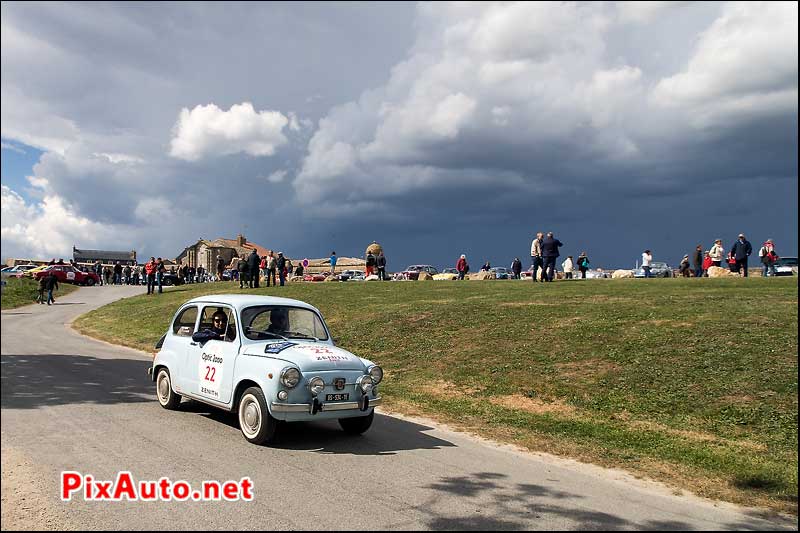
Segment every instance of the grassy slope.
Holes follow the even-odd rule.
[[[382,365],[387,372],[383,392],[391,409],[430,416],[489,437],[600,464],[618,466],[682,486],[704,495],[797,513],[797,278],[749,280],[600,280],[536,284],[517,281],[300,284],[256,291],[301,299],[320,308],[339,344]],[[166,329],[179,303],[203,293],[240,291],[232,283],[186,286],[160,296],[142,296],[118,302],[82,317],[75,325],[81,331],[114,342],[148,350]]]
[[[15,278],[7,278],[7,285],[3,288],[1,306],[2,310],[16,308],[35,303],[35,300],[38,295],[38,281],[26,278],[19,279]],[[79,287],[71,284],[59,283],[59,289],[54,291],[54,297],[57,301],[59,297],[74,291]]]

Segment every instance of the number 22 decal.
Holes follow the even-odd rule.
[[[206,366],[206,371],[205,380],[209,381],[214,382],[214,377],[216,372],[216,368],[212,367]]]

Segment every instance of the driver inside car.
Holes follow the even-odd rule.
[[[272,310],[270,317],[270,325],[267,330],[269,333],[281,334],[287,331],[289,325],[288,310],[283,308],[277,308]]]
[[[196,342],[204,343],[210,340],[224,340],[227,332],[227,315],[221,310],[217,310],[212,316],[212,324],[211,328],[206,327],[202,330],[197,332],[192,336],[192,340]]]

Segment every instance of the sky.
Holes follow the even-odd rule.
[[[780,256],[798,255],[798,6],[797,2],[377,3],[31,3],[1,3],[2,257],[71,258],[73,248],[136,250],[139,257],[174,257],[198,239],[233,238],[240,232],[249,240],[292,257],[360,256],[373,240],[384,246],[390,272],[418,262],[449,268],[463,252],[472,265],[507,266],[516,256],[529,266],[531,240],[537,231],[551,231],[563,242],[562,257],[587,252],[594,267],[632,267],[644,249],[674,266],[699,243],[707,249],[719,237],[727,249],[742,231],[755,246],[772,237]]]

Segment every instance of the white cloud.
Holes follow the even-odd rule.
[[[12,144],[4,142],[3,141],[0,145],[2,149],[13,151],[18,153],[25,154],[25,150],[22,149]]]
[[[287,139],[282,132],[283,128],[289,124],[289,119],[279,112],[273,111],[256,112],[252,104],[248,102],[231,106],[230,111],[223,111],[214,104],[203,106],[199,105],[190,111],[186,108],[182,109],[173,131],[170,154],[174,157],[190,161],[195,161],[207,157],[233,154],[242,152],[255,156],[272,156],[275,152],[276,148],[286,143]]]
[[[278,170],[273,172],[268,176],[266,177],[266,181],[273,183],[278,183],[283,182],[288,173],[286,170]]]

